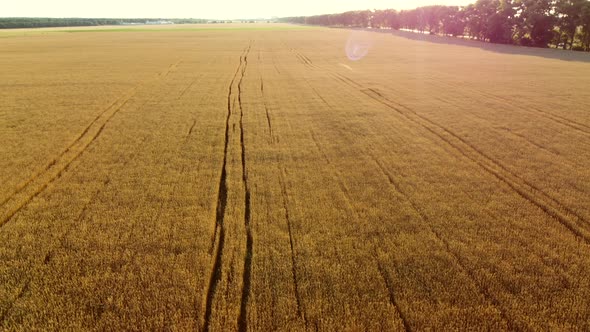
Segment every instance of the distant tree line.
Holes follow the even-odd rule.
[[[0,29],[27,28],[54,27],[65,27],[88,26],[116,25],[139,24],[145,24],[150,22],[163,21],[179,24],[193,24],[208,23],[208,20],[200,19],[170,19],[148,18],[126,19],[102,18],[0,18]]]
[[[590,51],[590,0],[478,0],[473,4],[462,6],[431,6],[421,7],[411,10],[377,10],[353,11],[337,14],[332,14],[304,17],[292,17],[279,19],[283,22],[314,25],[344,27],[405,29],[425,33],[453,36],[460,36],[487,42],[539,47],[554,47],[584,51]]]

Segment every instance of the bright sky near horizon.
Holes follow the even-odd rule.
[[[219,19],[261,18],[311,15],[342,12],[350,10],[371,9],[409,9],[425,5],[441,4],[448,5],[465,5],[475,0],[339,0],[300,0],[285,2],[269,0],[216,0],[212,1],[184,0],[149,1],[131,0],[17,0],[4,3],[0,12],[0,17],[73,17],[96,18],[192,18]]]

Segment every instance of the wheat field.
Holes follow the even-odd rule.
[[[270,24],[150,28],[53,29],[0,31],[0,329],[10,331],[47,330],[351,331],[370,330],[590,330],[590,57],[556,50],[539,50],[447,40],[416,40],[408,35]],[[369,53],[351,61],[345,49],[357,40]]]

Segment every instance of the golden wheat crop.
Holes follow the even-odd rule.
[[[219,28],[204,25],[194,29],[128,29],[124,31],[51,29],[14,31],[0,39],[0,325],[3,330],[261,330],[590,330],[590,57],[562,52],[480,44],[419,41],[384,33],[265,24]],[[345,49],[351,38],[371,47],[367,55],[358,61],[348,60]]]

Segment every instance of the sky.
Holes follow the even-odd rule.
[[[369,9],[409,9],[425,5],[441,4],[446,5],[465,5],[476,0],[337,0],[297,0],[293,1],[267,0],[173,0],[160,1],[150,0],[23,0],[4,0],[0,12],[0,17],[74,17],[95,18],[99,17],[108,18],[193,18],[216,19],[261,18],[295,16],[305,16],[330,13],[337,13],[350,10]]]

